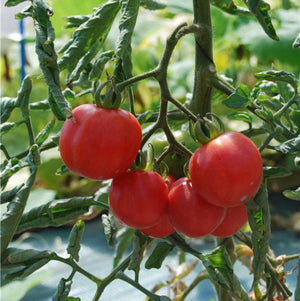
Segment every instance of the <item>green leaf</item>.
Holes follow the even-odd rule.
[[[28,291],[37,285],[42,282],[50,279],[52,275],[51,274],[50,270],[43,270],[41,271],[36,273],[32,275],[21,281],[20,280],[11,282],[7,284],[2,286],[0,289],[0,295],[3,300],[16,301],[21,301]]]
[[[291,175],[292,173],[291,171],[283,167],[278,166],[270,167],[272,166],[268,166],[263,168],[264,173],[264,177],[267,178],[279,178]]]
[[[18,5],[18,4],[26,1],[28,0],[8,0],[5,4],[5,6],[9,7]]]
[[[114,256],[113,266],[116,267],[117,267],[121,260],[123,256],[123,255],[132,241],[135,231],[134,229],[125,227],[123,228],[117,232],[116,239],[117,240],[116,249]]]
[[[104,70],[105,66],[106,63],[110,60],[111,60],[115,52],[113,51],[115,50],[110,50],[100,54],[100,55],[96,60],[89,75],[89,79],[91,80],[95,80],[100,79]]]
[[[151,254],[148,258],[145,264],[146,269],[150,269],[155,268],[160,269],[162,264],[164,260],[170,253],[174,249],[174,245],[172,245],[166,242],[159,242],[155,247]]]
[[[15,272],[9,273],[5,275],[5,280],[10,281],[14,279],[21,279],[26,278],[34,272],[36,271],[48,263],[50,259],[48,258],[43,258],[24,268]]]
[[[270,70],[269,71],[259,72],[261,73],[256,73],[255,75],[258,79],[262,79],[275,82],[280,81],[282,81],[288,83],[293,87],[296,92],[297,90],[298,81],[296,79],[294,74],[289,72],[284,71]]]
[[[293,110],[289,115],[290,118],[296,126],[298,128],[300,128],[300,110]]]
[[[41,146],[49,136],[55,124],[55,119],[52,119],[51,121],[47,123],[45,127],[39,132],[35,138],[35,143],[39,146]]]
[[[138,280],[141,262],[143,259],[144,251],[146,247],[151,240],[150,238],[143,235],[139,232],[136,231],[133,240],[133,250],[132,254],[130,258],[130,262],[128,266],[128,270],[133,270],[135,273],[135,279]]]
[[[82,220],[78,220],[74,226],[73,227],[70,234],[67,249],[67,253],[73,257],[76,261],[79,261],[79,252],[81,247],[80,242],[81,244],[81,239],[84,231],[85,225],[85,224]]]
[[[288,198],[293,200],[300,201],[300,187],[299,187],[295,190],[287,190],[283,191],[283,195]]]
[[[115,223],[115,221],[113,216],[109,211],[108,215],[106,214],[102,214],[101,217],[102,222],[104,229],[104,233],[106,237],[108,244],[112,246],[114,243],[114,239],[117,229]]]
[[[39,101],[31,103],[30,102],[29,108],[33,110],[48,110],[50,107],[48,100],[48,99],[40,101]]]
[[[90,207],[94,202],[93,197],[72,197],[74,198],[63,199],[59,199],[49,202],[46,204],[36,207],[25,213],[23,215],[17,229],[17,233],[25,231],[32,228],[40,228],[52,226],[56,227],[72,222],[80,216],[88,211]]]
[[[17,123],[13,122],[3,122],[5,123],[1,123],[0,128],[0,134],[1,136],[8,132],[12,129],[16,127],[17,125]]]
[[[85,22],[90,18],[90,15],[74,15],[70,16],[67,16],[66,19],[67,21],[66,28],[76,28],[78,27]]]
[[[0,117],[1,123],[2,123],[8,120],[12,112],[15,108],[19,106],[17,98],[2,97],[0,103]]]
[[[300,151],[300,137],[297,137],[286,141],[280,145],[269,147],[283,153],[286,154]]]
[[[74,63],[79,61],[81,57],[82,57],[89,51],[93,44],[99,41],[102,43],[104,42],[114,20],[114,19],[120,8],[119,0],[110,0],[105,3],[95,10],[93,14],[86,22],[82,23],[79,27],[74,33],[72,39],[65,49],[63,49],[64,53],[59,62],[59,66],[61,70],[66,68],[70,69],[75,68]]]
[[[64,120],[72,116],[71,111],[71,107],[64,97],[60,85],[59,70],[57,62],[57,55],[54,46],[55,33],[49,17],[53,15],[53,9],[43,1],[34,0],[32,4],[32,18],[35,20],[34,25],[36,33],[36,53],[38,56],[39,63],[42,70],[45,81],[49,88],[48,101],[51,109],[56,117],[60,120]]]
[[[253,260],[253,266],[254,278],[252,287],[255,287],[259,282],[263,274],[265,266],[266,256],[269,250],[269,242],[271,230],[270,227],[270,214],[268,202],[268,193],[267,188],[265,183],[263,183],[259,191],[255,197],[247,203],[248,219],[250,227],[252,231],[252,246],[254,255]]]
[[[235,112],[227,116],[231,120],[237,120],[242,121],[246,123],[250,126],[252,125],[252,119],[251,115],[247,112]]]
[[[137,119],[141,125],[146,122],[147,122],[148,119],[152,116],[153,112],[148,110],[142,113],[137,116]]]
[[[213,0],[212,3],[215,6],[230,14],[239,15],[249,15],[250,13],[248,10],[241,7],[236,6],[234,2],[231,0]]]
[[[249,100],[248,96],[248,92],[245,87],[238,87],[236,90],[223,101],[221,102],[225,105],[230,108],[235,108],[233,109],[241,108],[245,108],[248,104],[250,100]]]
[[[20,106],[21,111],[24,119],[28,119],[29,117],[29,99],[32,88],[32,82],[31,78],[27,75],[24,79],[21,86],[20,90],[18,92],[17,100]]]
[[[16,186],[12,189],[8,191],[2,192],[0,196],[0,203],[2,204],[12,201],[16,195],[18,191],[22,188],[24,184],[20,184],[22,185]]]
[[[157,0],[141,0],[140,3],[140,5],[146,9],[151,10],[157,10],[166,8],[166,4],[161,1]]]
[[[132,73],[132,69],[131,52],[132,52],[131,45],[132,35],[135,27],[139,9],[140,0],[123,0],[121,6],[121,18],[119,22],[119,28],[120,32],[118,40],[117,40],[115,48],[116,48],[115,53],[116,57],[120,58],[122,65],[122,69],[126,78],[130,77]]]
[[[17,193],[13,199],[9,203],[7,212],[2,216],[0,221],[1,223],[1,231],[0,229],[1,237],[1,255],[7,247],[10,242],[15,234],[18,226],[21,220],[24,209],[32,186],[34,182],[36,175],[36,170],[37,169],[33,168],[32,172],[25,184]]]
[[[71,290],[72,280],[63,278],[62,277],[58,285],[57,290],[55,294],[52,299],[52,301],[66,301],[69,294]]]
[[[295,295],[295,301],[299,301],[300,291],[300,270],[298,267],[298,273],[296,286],[295,291],[294,297]],[[300,255],[298,258],[298,262],[297,264],[299,268],[300,265]]]
[[[210,253],[203,256],[202,262],[206,269],[212,281],[217,283],[223,287],[227,291],[237,300],[250,300],[247,293],[240,283],[237,277],[234,273],[232,263],[224,245],[221,245],[215,249]]]
[[[272,24],[272,21],[268,13],[270,9],[270,5],[262,0],[243,0],[243,1],[247,6],[254,16],[255,16],[265,32],[269,37],[275,40],[279,40],[279,39],[274,28]]]

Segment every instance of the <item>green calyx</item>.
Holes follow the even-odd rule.
[[[212,113],[208,113],[202,118],[198,117],[197,121],[193,123],[194,122],[190,121],[189,128],[191,135],[195,141],[203,145],[209,142],[225,132],[225,128],[223,123],[219,117],[216,114]]]
[[[108,76],[107,80],[99,86],[94,95],[94,100],[97,106],[102,108],[111,109],[118,109],[122,103],[122,99],[121,94],[116,85],[114,81],[114,78]],[[102,92],[106,86],[107,87],[106,91],[107,92],[103,93]]]

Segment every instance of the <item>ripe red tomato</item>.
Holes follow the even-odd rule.
[[[151,237],[158,238],[162,238],[167,236],[170,235],[175,232],[175,230],[168,216],[167,212],[165,212],[160,218],[158,223],[153,226],[149,228],[141,229],[141,232],[146,235]]]
[[[247,212],[247,208],[243,203],[242,205],[234,207],[227,208],[227,210],[224,218],[220,225],[214,230],[211,234],[218,237],[225,237],[230,236],[234,234],[246,223],[248,219]]]
[[[127,172],[116,178],[112,182],[109,193],[109,201],[110,207],[115,217],[117,218],[127,226],[139,229],[148,228],[154,226],[165,212],[168,204],[168,189],[164,180],[158,173],[151,171],[140,171],[136,170]]]
[[[165,180],[166,185],[167,184],[168,189],[169,191],[172,187],[172,186],[176,181],[176,180],[173,176],[169,174],[169,176],[168,174]]]
[[[225,215],[226,209],[221,207],[215,206],[207,202],[204,198],[197,194],[195,189],[193,187],[191,181],[186,178],[181,178],[174,183],[172,188],[169,193],[169,201],[168,212],[170,220],[176,230],[190,237],[199,237],[210,233],[221,223]]]
[[[189,171],[193,185],[196,190],[201,195],[208,201],[215,205],[225,207],[230,207],[237,206],[250,200],[257,192],[261,184],[263,172],[262,167],[262,160],[259,152],[256,146],[249,138],[238,132],[228,132],[219,136],[208,143],[198,148],[191,157],[189,165]]]
[[[60,152],[65,165],[72,171],[85,177],[97,180],[101,180],[113,178],[125,172],[132,164],[138,152],[141,142],[142,135],[140,126],[137,120],[130,112],[120,109],[104,109],[92,104],[86,104],[76,107],[72,112],[74,119],[67,119],[62,128],[60,138]]]

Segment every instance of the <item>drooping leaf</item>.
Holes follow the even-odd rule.
[[[1,227],[0,231],[1,235],[1,254],[5,250],[15,234],[18,226],[21,220],[24,209],[32,186],[34,182],[36,175],[36,168],[32,168],[32,172],[25,184],[17,193],[13,199],[10,202],[8,206],[7,212],[1,216]]]
[[[55,124],[55,119],[52,119],[51,121],[47,123],[45,127],[39,132],[35,138],[35,143],[39,146],[41,146],[49,136]]]
[[[67,249],[68,254],[72,256],[76,261],[79,261],[79,253],[81,246],[81,239],[84,231],[85,225],[85,224],[82,220],[78,220],[73,227],[70,234]]]
[[[38,56],[39,63],[43,73],[45,81],[49,88],[48,101],[52,111],[59,120],[64,120],[67,118],[71,117],[71,106],[65,99],[62,93],[60,85],[59,70],[57,62],[57,55],[54,46],[55,33],[51,23],[50,18],[53,14],[52,8],[44,2],[40,0],[33,0],[32,5],[32,10],[31,17],[35,20],[34,25],[36,33],[36,52]]]
[[[171,244],[166,242],[159,242],[155,247],[145,263],[146,270],[147,269],[157,268],[157,269],[161,268],[161,266],[164,260],[170,253],[174,249],[174,245]]]
[[[259,282],[262,276],[265,267],[266,255],[269,250],[269,242],[271,230],[270,227],[270,214],[268,202],[268,193],[267,188],[265,183],[263,183],[259,191],[255,197],[247,203],[248,217],[249,224],[252,231],[251,238],[252,236],[252,246],[254,255],[253,260],[253,268],[254,274],[253,287],[255,287]]]
[[[63,49],[64,53],[59,62],[59,66],[61,70],[68,68],[68,69],[75,68],[74,62],[76,62],[80,60],[92,46],[95,42],[99,41],[102,43],[104,42],[114,20],[114,19],[120,8],[120,4],[118,0],[110,0],[105,3],[95,10],[88,20],[81,24],[78,28],[74,33],[72,39],[65,49]]]
[[[21,184],[21,185],[16,186],[12,189],[7,191],[2,192],[0,196],[0,202],[1,204],[8,203],[13,200],[17,193],[23,186],[25,184]]]
[[[288,140],[281,144],[276,146],[272,146],[271,148],[276,150],[285,154],[291,153],[298,152],[300,151],[300,137],[298,137]]]
[[[252,119],[251,115],[247,112],[235,112],[227,116],[231,120],[237,120],[242,121],[250,125],[248,126],[251,127],[252,123]]]
[[[17,126],[17,123],[13,122],[3,122],[5,123],[1,123],[0,126],[0,134],[2,137],[5,133],[9,132],[9,131]]]
[[[265,32],[269,37],[275,40],[279,40],[279,39],[273,26],[271,18],[269,15],[270,5],[264,1],[262,0],[243,0],[243,1],[247,6],[254,16],[255,16]]]
[[[139,9],[140,0],[122,0],[121,3],[121,18],[119,24],[119,28],[120,32],[118,40],[117,40],[115,48],[116,48],[115,53],[116,57],[120,58],[122,67],[122,72],[123,70],[126,79],[131,76],[132,72],[132,68],[131,53],[132,52],[131,45],[131,41],[133,32],[135,27]]]
[[[0,103],[0,117],[1,123],[6,122],[9,118],[10,116],[12,111],[17,107],[18,107],[18,103],[17,98],[2,97]]]
[[[293,200],[300,201],[300,187],[299,187],[295,190],[287,190],[283,191],[283,195],[288,198]]]
[[[25,231],[32,228],[40,228],[52,226],[56,227],[72,222],[84,213],[88,212],[89,208],[93,203],[93,197],[72,197],[74,198],[63,199],[59,199],[52,201],[40,206],[34,208],[24,214],[23,215],[17,229],[17,233]]]

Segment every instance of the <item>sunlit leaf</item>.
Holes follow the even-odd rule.
[[[293,200],[300,201],[300,187],[299,187],[295,190],[287,190],[283,191],[283,195],[288,198]]]

